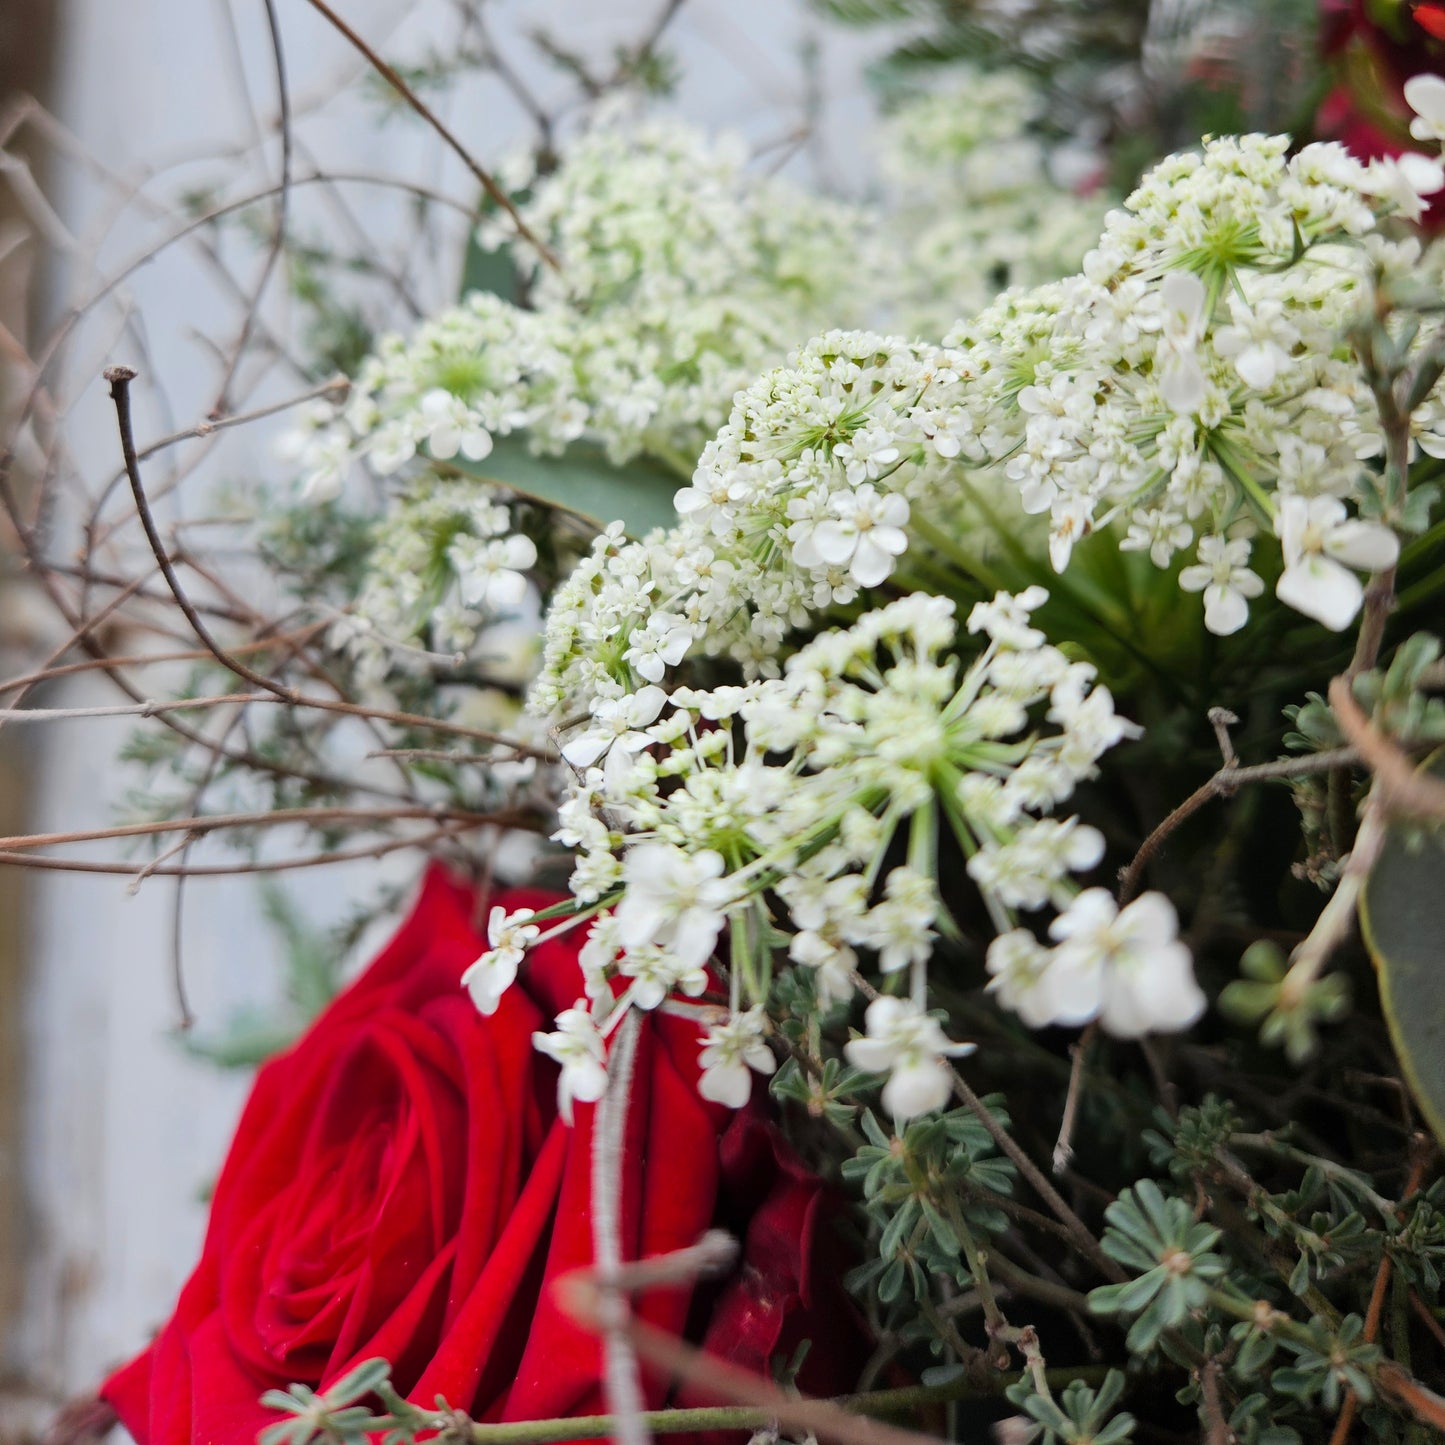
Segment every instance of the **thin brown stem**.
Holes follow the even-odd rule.
[[[138,450],[137,461],[144,461],[164,450],[187,440],[208,438],[221,431],[267,418],[292,409],[309,401],[342,393],[348,390],[351,384],[348,378],[338,375],[308,390],[275,402],[246,411],[204,420],[193,426],[166,435]]]
[[[429,850],[472,825],[453,823],[412,837],[384,840],[355,847],[293,858],[212,865],[165,866],[152,868],[151,875],[182,878],[231,876],[288,872],[353,861],[377,859],[393,852],[409,849]],[[0,851],[0,865],[24,867],[39,870],[134,877],[147,865],[101,860],[77,860],[34,855],[28,852]]]
[[[1055,1174],[1060,1174],[1072,1163],[1073,1153],[1072,1140],[1076,1122],[1079,1101],[1082,1093],[1086,1056],[1098,1032],[1098,1022],[1091,1021],[1073,1047],[1069,1082],[1059,1131],[1052,1155],[1052,1167]]]
[[[281,151],[281,170],[273,231],[260,275],[251,294],[238,337],[234,344],[211,410],[212,417],[221,417],[230,407],[230,389],[256,326],[261,305],[278,263],[285,249],[293,163],[293,142],[290,92],[275,0],[263,0],[277,86]]]
[[[153,553],[172,594],[195,635],[215,660],[244,680],[294,706],[430,729],[514,748],[519,756],[546,758],[547,752],[492,732],[446,721],[366,706],[342,700],[304,694],[253,669],[223,649],[210,632],[184,590],[159,533],[145,493],[137,462],[130,412],[129,387],[136,374],[132,368],[116,365],[105,372],[115,406],[127,473],[140,519]]]
[[[560,273],[560,264],[551,250],[526,224],[512,201],[437,115],[416,94],[394,68],[390,65],[324,0],[309,0],[310,4],[340,33],[397,92],[459,158],[480,184],[490,199],[508,215],[520,237],[525,240],[552,269]]]
[[[229,656],[215,640],[182,586],[151,512],[140,475],[132,427],[129,388],[136,375],[135,369],[125,366],[111,366],[104,374],[115,407],[126,470],[141,523],[163,577],[192,630],[217,661],[244,680],[289,702],[295,702],[294,691],[254,670],[245,663]]]
[[[160,835],[178,831],[201,834],[230,829],[281,826],[292,824],[311,826],[338,823],[372,824],[414,820],[446,820],[474,827],[492,825],[541,831],[544,825],[528,815],[516,813],[474,813],[441,806],[412,805],[374,808],[343,806],[281,809],[245,813],[198,815],[191,817],[115,825],[105,828],[0,837],[0,850],[9,852],[87,842]]]
[[[1122,906],[1132,900],[1140,890],[1145,869],[1161,851],[1166,841],[1185,822],[1214,798],[1231,796],[1240,786],[1258,782],[1309,776],[1360,761],[1360,754],[1355,747],[1346,747],[1245,767],[1225,765],[1172,811],[1148,835],[1131,862],[1120,874],[1119,900]]]
[[[1445,819],[1445,783],[1423,772],[1393,742],[1377,729],[1354,698],[1347,674],[1331,681],[1328,691],[1330,706],[1343,731],[1374,775],[1374,789],[1388,813],[1423,819]]]
[[[117,667],[139,667],[172,662],[204,660],[212,655],[206,649],[182,649],[157,653],[144,653],[88,659],[58,666],[48,665],[29,673],[0,681],[0,695],[10,691],[33,688],[69,676]],[[328,618],[292,630],[234,645],[229,650],[234,654],[268,651],[295,642],[305,643],[332,625]],[[75,645],[78,639],[73,636],[49,655],[52,663]],[[85,627],[91,632],[97,623],[115,609],[109,602],[103,611]],[[114,600],[114,606],[123,605],[125,596]]]
[[[1002,1152],[1012,1161],[1040,1197],[1068,1229],[1071,1241],[1112,1282],[1121,1283],[1128,1277],[1121,1267],[1104,1253],[1097,1240],[1045,1176],[954,1068],[952,1072],[954,1094],[978,1118]]]

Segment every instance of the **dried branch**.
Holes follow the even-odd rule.
[[[560,272],[560,265],[552,251],[527,226],[512,201],[441,120],[415,93],[394,68],[384,60],[323,0],[309,0],[310,4],[365,57],[368,62],[398,93],[417,114],[430,125],[451,150],[458,156],[481,185],[490,199],[508,215],[518,233],[554,271]]]
[[[549,753],[496,733],[437,719],[366,706],[337,699],[307,695],[258,672],[223,649],[210,632],[182,586],[154,520],[138,468],[130,414],[129,387],[136,374],[132,367],[112,366],[104,373],[111,386],[126,467],[138,513],[149,544],[170,590],[196,636],[219,663],[245,681],[294,706],[436,730],[501,745],[515,750],[518,756],[545,758]]]
[[[137,461],[144,461],[164,450],[186,440],[207,438],[227,429],[270,417],[317,399],[347,392],[351,384],[347,377],[339,375],[303,392],[249,411],[204,420],[191,427],[168,434],[138,450]]]
[[[154,664],[203,660],[212,656],[205,648],[93,658],[57,666],[51,664],[77,643],[73,636],[50,654],[50,662],[35,671],[0,681],[0,696],[9,691],[28,690],[66,677],[116,667],[142,667]],[[254,639],[249,642],[234,645],[229,649],[235,655],[273,650],[294,641],[307,642],[331,625],[328,620],[322,620],[291,631]],[[88,632],[133,594],[137,584],[132,584],[132,591],[115,599],[87,625]],[[273,694],[255,694],[251,700],[274,700]],[[242,695],[230,694],[232,700]]]
[[[390,853],[408,849],[429,850],[473,826],[469,823],[449,823],[445,826],[411,837],[382,840],[368,844],[293,858],[211,865],[161,866],[101,860],[78,860],[34,855],[21,851],[0,851],[0,865],[25,867],[38,870],[126,876],[133,877],[144,872],[149,876],[164,876],[181,878],[233,876],[287,872],[353,861],[378,859]]]
[[[1436,821],[1445,819],[1445,783],[1420,770],[1416,764],[1373,724],[1356,701],[1347,674],[1332,680],[1328,690],[1330,706],[1341,728],[1374,776],[1374,790],[1386,811],[1393,815]]]
[[[221,830],[300,824],[310,826],[339,823],[372,824],[418,819],[455,821],[472,828],[489,825],[542,831],[543,825],[530,815],[516,810],[489,813],[473,812],[439,804],[387,807],[332,806],[206,815],[115,825],[104,828],[0,837],[0,851],[13,852],[26,849],[155,835],[179,831],[200,835]]]
[[[1360,762],[1362,756],[1356,747],[1350,746],[1246,767],[1225,765],[1161,821],[1146,838],[1131,862],[1120,874],[1119,902],[1121,906],[1132,900],[1140,890],[1145,869],[1159,853],[1170,836],[1185,822],[1214,798],[1230,796],[1241,786],[1251,783],[1310,776]]]
[[[123,716],[154,717],[170,712],[209,708],[231,704],[278,703],[283,700],[269,693],[230,693],[202,697],[167,700],[147,700],[137,704],[120,704],[85,706],[69,708],[0,708],[0,722],[38,723]]]
[[[293,156],[291,103],[284,52],[274,0],[263,0],[277,84],[281,149],[281,170],[273,232],[263,265],[211,410],[212,417],[221,417],[229,408],[229,392],[237,370],[255,328],[261,304],[286,244]]]
[[[788,1393],[772,1382],[697,1349],[665,1331],[637,1319],[625,1306],[625,1295],[661,1285],[672,1285],[724,1267],[734,1256],[735,1244],[726,1235],[714,1230],[693,1247],[662,1258],[618,1266],[608,1271],[593,1269],[573,1271],[559,1278],[553,1288],[563,1311],[592,1331],[620,1333],[636,1353],[673,1377],[719,1398],[765,1409],[778,1425],[849,1445],[934,1445],[934,1437],[865,1418],[834,1402]]]

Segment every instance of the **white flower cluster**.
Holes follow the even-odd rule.
[[[599,538],[592,555],[555,594],[547,629],[544,669],[532,702],[543,713],[567,711],[631,690],[641,680],[657,682],[695,646],[701,654],[729,658],[751,674],[776,673],[785,639],[828,608],[849,605],[896,574],[909,544],[911,516],[947,513],[955,459],[984,460],[996,439],[978,433],[966,395],[973,373],[964,354],[867,332],[834,332],[821,336],[738,395],[726,425],[703,450],[690,485],[677,492],[678,526],[639,543],[625,542],[616,530]]]
[[[380,688],[389,673],[429,665],[437,656],[468,657],[480,651],[495,656],[498,633],[495,624],[516,615],[529,601],[528,573],[538,561],[533,540],[515,529],[513,516],[496,489],[468,480],[447,479],[428,474],[393,503],[377,525],[365,581],[349,611],[332,628],[332,642],[353,657],[363,687]],[[414,644],[416,637],[427,640],[430,651]]]
[[[975,313],[1007,287],[1040,285],[1075,271],[1098,236],[1106,205],[1098,196],[1076,194],[1075,189],[1096,182],[1103,164],[1083,143],[1048,144],[1039,133],[1044,99],[1036,84],[1023,72],[954,66],[947,89],[910,97],[884,122],[882,167],[889,191],[887,206],[890,230],[908,238],[908,264],[887,266],[879,279],[887,294],[888,323],[912,334],[939,336],[960,316]]]
[[[569,355],[588,414],[587,428],[617,461],[641,451],[678,462],[684,475],[723,417],[733,394],[820,324],[837,324],[866,305],[867,239],[877,224],[873,213],[798,188],[752,169],[740,137],[713,137],[672,119],[617,123],[605,114],[564,151],[556,172],[540,180],[521,214],[558,260],[551,268],[520,239],[512,243],[520,261],[530,262],[529,301],[538,311],[567,318]],[[507,217],[500,215],[488,230],[494,243],[510,239]]]
[[[547,313],[524,311],[489,293],[473,293],[459,305],[424,322],[409,339],[395,334],[384,337],[360,369],[344,405],[317,404],[286,444],[302,465],[304,495],[317,501],[339,496],[348,468],[362,458],[378,476],[391,477],[421,454],[437,462],[482,462],[492,452],[495,437],[526,429],[537,445],[557,450],[582,433],[587,416],[565,348],[568,338],[564,321]]]
[[[564,740],[563,756],[577,772],[556,838],[579,852],[571,884],[581,910],[597,915],[584,956],[594,1017],[604,1033],[620,1009],[664,1007],[675,992],[696,998],[709,988],[708,967],[727,928],[732,1012],[706,1036],[703,1091],[709,1098],[740,1103],[749,1090],[747,1070],[771,1072],[772,1057],[760,1037],[776,928],[783,928],[792,964],[810,971],[823,1003],[851,998],[865,955],[882,975],[905,972],[912,999],[874,1003],[854,1062],[890,1072],[888,1105],[899,1117],[937,1107],[949,1092],[943,1056],[956,1052],[924,1010],[928,965],[939,930],[951,926],[940,898],[939,845],[944,830],[956,840],[995,929],[1014,937],[1020,913],[1074,907],[1075,876],[1100,862],[1104,839],[1079,819],[1051,817],[1108,748],[1138,730],[1118,716],[1090,664],[1068,660],[1030,620],[1047,595],[1038,587],[976,605],[966,623],[981,652],[963,668],[951,600],[919,593],[867,612],[850,628],[822,633],[792,655],[780,677],[703,690],[652,680],[592,695],[587,718]],[[1173,1026],[1196,1011],[1177,994],[1195,987],[1186,963],[1129,1017],[1144,1028]],[[906,862],[889,857],[898,836],[908,838]],[[489,969],[510,975],[509,956],[498,951]]]
[[[1373,271],[1408,273],[1420,257],[1415,241],[1389,241],[1377,232],[1382,216],[1418,216],[1424,195],[1445,181],[1435,163],[1358,162],[1337,145],[1312,145],[1289,157],[1286,136],[1221,138],[1157,166],[1105,227],[1080,276],[1025,292],[1011,292],[946,338],[979,370],[987,414],[1011,439],[996,461],[1028,512],[1049,517],[1052,561],[1063,572],[1078,538],[1115,520],[1127,531],[1119,546],[1145,552],[1162,569],[1193,548],[1196,560],[1179,574],[1181,587],[1204,595],[1206,627],[1222,635],[1241,629],[1265,579],[1250,564],[1255,538],[1274,532],[1284,554],[1275,592],[1285,603],[1335,629],[1346,627],[1358,610],[1363,590],[1353,571],[1389,566],[1399,547],[1389,528],[1349,517],[1346,502],[1360,502],[1364,462],[1382,447],[1374,400],[1341,336],[1366,299]],[[1418,442],[1433,454],[1445,455],[1445,412],[1436,398],[1416,413]]]
[[[1063,573],[1085,535],[1117,523],[1120,548],[1143,553],[1201,599],[1210,631],[1237,632],[1270,582],[1283,603],[1340,630],[1360,608],[1360,572],[1390,566],[1399,552],[1394,531],[1361,512],[1369,463],[1382,446],[1373,398],[1342,337],[1377,276],[1409,271],[1420,250],[1380,230],[1388,216],[1412,217],[1444,179],[1435,163],[1357,162],[1336,145],[1290,151],[1285,137],[1240,136],[1164,161],[1107,221],[1079,276],[1007,293],[936,346],[863,331],[828,331],[742,390],[676,497],[678,524],[633,541],[611,526],[554,597],[532,709],[563,724],[562,753],[573,774],[555,839],[575,851],[572,916],[543,933],[530,918],[494,918],[489,947],[467,978],[481,1006],[494,1007],[525,948],[586,921],[585,995],[538,1044],[562,1064],[562,1108],[602,1093],[607,1037],[630,1008],[679,1010],[699,1022],[704,1096],[737,1105],[774,1063],[765,1010],[777,957],[808,973],[822,1005],[852,999],[861,969],[904,983],[873,1002],[849,1059],[888,1076],[887,1107],[904,1118],[947,1101],[953,1045],[928,1009],[928,969],[938,936],[957,927],[943,902],[940,861],[957,855],[991,925],[990,989],[1030,1027],[1096,1021],[1124,1038],[1188,1026],[1205,1006],[1170,903],[1151,893],[1120,906],[1079,879],[1103,860],[1104,838],[1079,818],[1056,815],[1108,748],[1134,733],[1089,665],[1049,644],[1033,616],[1048,594],[1034,586],[977,604],[961,638],[946,592],[972,557],[961,533],[970,498],[1009,496],[1048,533],[1047,559]],[[789,223],[751,215],[735,160],[672,131],[653,134],[648,152],[604,127],[538,188],[527,214],[564,262],[560,276],[535,266],[537,351],[483,350],[489,378],[458,413],[434,399],[436,367],[368,434],[394,436],[387,458],[419,446],[477,452],[510,427],[549,447],[586,432],[616,455],[694,456],[723,376],[757,364],[840,273],[797,271],[797,294],[733,349],[727,309],[769,264],[791,286]],[[1416,414],[1418,444],[1445,455],[1445,408],[1433,397]],[[812,229],[800,218],[796,254],[827,249],[848,226],[836,217]],[[988,140],[989,117],[950,117],[960,155]],[[1023,112],[1000,91],[1000,124],[1018,134]],[[1280,561],[1254,557],[1266,535],[1279,539]],[[462,377],[467,358],[426,341]],[[480,325],[501,313],[490,299],[471,308]]]
[[[363,367],[344,409],[319,407],[293,446],[304,462],[311,496],[335,495],[348,464],[363,456],[380,475],[391,475],[421,451],[437,460],[485,461],[497,437],[523,431],[533,451],[555,454],[582,436],[602,444],[615,464],[644,452],[687,475],[705,440],[715,432],[734,393],[818,326],[863,308],[866,239],[876,224],[871,213],[802,191],[748,169],[742,146],[670,121],[625,123],[605,114],[566,147],[555,171],[538,179],[520,214],[559,264],[546,264],[501,216],[483,227],[484,242],[508,246],[527,279],[527,310],[491,294],[475,293],[405,338],[390,335]]]

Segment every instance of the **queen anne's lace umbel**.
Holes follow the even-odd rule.
[[[1311,146],[1290,158],[1284,137],[1245,136],[1163,162],[1109,220],[1078,277],[1004,295],[938,347],[867,332],[828,332],[744,390],[677,498],[678,525],[635,542],[611,528],[554,599],[533,707],[552,716],[586,716],[563,747],[577,771],[557,837],[580,852],[572,883],[580,907],[602,913],[600,974],[628,981],[593,997],[602,1017],[707,988],[703,964],[727,938],[734,1020],[766,1001],[775,927],[824,1002],[851,996],[860,968],[905,975],[911,1002],[880,1000],[853,1055],[891,1070],[890,1105],[904,1115],[943,1103],[941,1061],[951,1047],[926,1012],[928,961],[948,920],[939,897],[939,836],[952,836],[996,934],[986,956],[994,996],[1032,1026],[1098,1021],[1123,1037],[1188,1026],[1205,1007],[1169,901],[1150,893],[1124,907],[1074,880],[1102,861],[1103,838],[1076,818],[1052,816],[1106,749],[1132,733],[1090,667],[1052,648],[1030,616],[1047,595],[1039,586],[977,605],[967,622],[981,649],[966,665],[948,600],[920,591],[935,543],[962,543],[963,498],[984,493],[1005,517],[1046,517],[1048,563],[1064,573],[1085,536],[1115,526],[1118,546],[1172,569],[1184,594],[1201,594],[1205,628],[1237,632],[1271,576],[1279,600],[1336,630],[1349,625],[1361,602],[1359,572],[1390,566],[1399,551],[1394,530],[1364,515],[1366,463],[1382,444],[1372,398],[1341,337],[1370,286],[1417,263],[1418,246],[1379,233],[1382,217],[1416,214],[1439,169],[1356,162],[1337,146]],[[749,1012],[746,1041],[735,1022],[714,1026],[707,1056],[715,1096],[742,1094],[742,1068],[761,1059]],[[1419,445],[1445,452],[1445,415],[1434,398],[1416,415]],[[744,683],[689,686],[721,663]],[[1256,564],[1254,548],[1272,533],[1280,559]],[[907,861],[884,864],[892,839],[907,835]],[[914,594],[866,610],[884,585]],[[806,640],[840,615],[857,621]]]
[[[1418,241],[1385,239],[1379,223],[1389,215],[1419,216],[1423,195],[1443,184],[1435,163],[1359,162],[1335,144],[1314,144],[1289,157],[1287,137],[1256,135],[1218,139],[1158,165],[1108,221],[1080,276],[1029,291],[1011,291],[947,337],[981,373],[986,413],[1009,441],[994,458],[1026,512],[1048,516],[1052,565],[1063,572],[1082,536],[1111,524],[1124,532],[1119,547],[1146,552],[1161,569],[1194,552],[1178,578],[1185,591],[1203,594],[1205,627],[1221,635],[1238,631],[1271,575],[1281,601],[1337,630],[1351,623],[1363,590],[1349,569],[1390,565],[1398,544],[1388,527],[1348,517],[1346,505],[1364,502],[1365,463],[1382,448],[1375,402],[1343,335],[1379,277],[1405,277],[1421,262]],[[1445,414],[1436,396],[1415,413],[1416,441],[1432,455],[1445,454]],[[1282,568],[1271,558],[1254,571],[1255,541],[1272,533],[1282,539]],[[1307,506],[1316,531],[1295,524]]]
[[[1259,135],[1220,139],[1159,164],[1105,224],[1077,275],[1005,292],[935,345],[868,330],[830,330],[776,362],[825,316],[901,302],[873,281],[889,269],[876,242],[900,216],[820,202],[747,172],[740,152],[677,127],[600,125],[581,136],[523,209],[562,263],[555,272],[506,235],[531,288],[531,310],[484,295],[377,351],[346,407],[312,435],[313,487],[324,493],[357,454],[388,476],[412,461],[484,463],[497,438],[520,432],[541,453],[589,438],[620,463],[643,452],[678,472],[677,525],[636,540],[612,525],[553,596],[532,712],[568,727],[560,742],[571,776],[556,838],[574,851],[575,918],[594,919],[586,957],[590,989],[547,1045],[567,1055],[569,1097],[595,1094],[605,1037],[628,1007],[701,1009],[708,1097],[732,1101],[767,1063],[765,1008],[775,951],[806,972],[823,1004],[852,996],[860,970],[906,978],[908,998],[872,1012],[857,1056],[888,1060],[898,1113],[932,1108],[948,1043],[927,1012],[927,967],[940,935],[956,927],[940,901],[941,841],[948,838],[996,936],[986,955],[994,995],[1029,1024],[1100,1022],[1123,1036],[1187,1026],[1204,1006],[1170,904],[1154,894],[1117,908],[1077,880],[1102,860],[1100,834],[1058,810],[1107,749],[1133,733],[1088,665],[1052,647],[1032,618],[1045,589],[1015,586],[974,607],[960,635],[947,597],[962,568],[974,597],[995,590],[978,558],[1001,540],[1064,574],[1100,532],[1169,573],[1209,632],[1239,632],[1264,593],[1338,631],[1359,612],[1363,572],[1391,566],[1400,544],[1373,506],[1368,464],[1382,446],[1374,401],[1343,336],[1373,287],[1418,267],[1420,248],[1381,229],[1388,217],[1414,218],[1445,177],[1431,160],[1357,162],[1341,148]],[[444,549],[456,588],[433,606],[432,630],[464,639],[519,597],[536,554],[507,526],[504,492],[482,497]],[[1001,146],[1035,177],[1044,163],[1025,95],[1003,79],[995,108],[962,116],[922,101],[893,124],[900,153],[949,158],[960,184],[988,192],[987,148]],[[472,984],[490,1002],[514,966],[514,932],[478,961]],[[1433,395],[1413,415],[1418,446],[1445,455],[1445,409]],[[399,617],[419,604],[409,583],[379,584],[369,611]],[[730,1006],[675,1002],[707,994],[719,953],[729,956]]]

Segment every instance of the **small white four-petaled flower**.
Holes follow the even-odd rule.
[[[605,1044],[586,1007],[585,1000],[578,999],[572,1008],[564,1010],[556,1016],[556,1030],[550,1033],[534,1032],[532,1038],[534,1047],[561,1065],[558,1087],[559,1112],[567,1125],[573,1123],[573,1101],[596,1102],[606,1092]]]
[[[462,975],[461,982],[469,991],[476,1006],[483,1014],[490,1015],[496,1011],[502,996],[515,980],[518,969],[527,949],[540,933],[540,927],[530,921],[534,915],[531,909],[523,909],[511,914],[499,905],[492,908],[488,923],[488,940],[491,946]]]
[[[851,1040],[844,1048],[849,1063],[868,1072],[889,1074],[882,1096],[883,1105],[896,1120],[905,1120],[940,1107],[948,1101],[953,1083],[945,1056],[962,1057],[976,1051],[973,1043],[950,1043],[935,1019],[909,1000],[885,996],[873,1000],[865,1015],[866,1036]]]
[[[776,1060],[765,1042],[766,1018],[762,1005],[758,1005],[710,1028],[699,1057],[703,1071],[697,1088],[703,1098],[736,1109],[746,1105],[752,1090],[752,1074],[771,1075],[776,1067]]]
[[[714,849],[690,854],[670,844],[648,842],[629,849],[622,865],[626,891],[616,910],[617,937],[625,949],[654,943],[666,950],[681,973],[703,965],[712,952],[729,906],[734,902],[734,886],[723,877],[724,860]]]
[[[1335,631],[1343,631],[1357,615],[1363,599],[1363,586],[1351,568],[1373,572],[1392,566],[1399,556],[1398,538],[1385,525],[1349,518],[1344,503],[1332,496],[1305,497],[1294,495],[1281,498],[1275,520],[1285,566],[1276,586],[1276,594],[1283,602]]]

